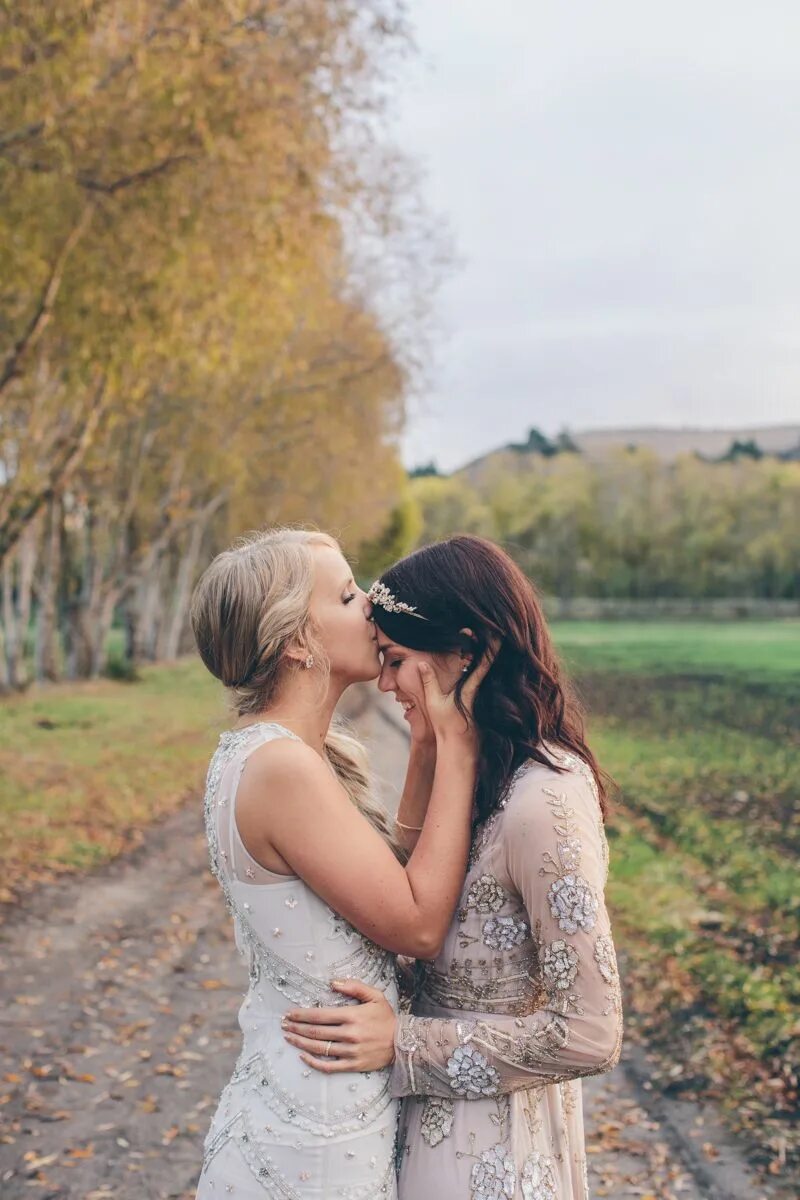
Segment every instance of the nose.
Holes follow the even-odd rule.
[[[385,665],[384,665],[381,670],[378,680],[378,687],[381,692],[390,692],[394,691],[393,683],[389,677],[389,673]]]

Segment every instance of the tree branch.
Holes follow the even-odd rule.
[[[88,227],[95,208],[95,200],[87,200],[77,222],[69,234],[55,260],[36,309],[26,327],[8,355],[0,375],[0,396],[5,389],[20,373],[20,362],[23,356],[37,341],[50,319],[54,303],[61,285],[67,260]]]
[[[159,163],[118,178],[110,182],[105,182],[92,178],[84,173],[78,173],[76,180],[79,186],[87,190],[112,195],[125,188],[146,181],[163,173],[172,167],[182,162],[193,160],[189,154],[170,155]]]
[[[29,124],[19,129],[0,134],[0,152],[6,147],[33,139],[45,132],[55,129],[61,121],[78,111],[81,105],[102,91],[125,70],[135,64],[136,56],[132,51],[128,51],[120,58],[112,62],[105,74],[98,80],[87,95],[83,95],[62,107],[57,113]],[[155,24],[145,35],[141,44],[147,46],[164,31],[164,24]],[[183,0],[168,0],[161,15],[165,19],[172,16],[176,10],[182,7]]]
[[[386,365],[390,365],[392,361],[389,353],[383,353],[362,367],[343,374],[332,380],[323,379],[304,384],[286,385],[276,389],[271,393],[272,397],[278,398],[306,394],[354,383],[363,378],[367,377]],[[311,370],[315,370],[316,364],[312,364]]]
[[[162,554],[176,538],[187,529],[191,528],[197,520],[210,518],[229,497],[232,485],[225,485],[199,512],[193,511],[186,513],[180,518],[172,518],[168,517],[160,534],[147,546],[138,563],[126,576],[118,576],[116,581],[119,587],[118,601],[123,599],[132,592],[140,581],[147,576]]]
[[[44,120],[31,123],[20,129],[12,131],[0,136],[0,151],[9,146],[26,141],[37,136],[44,131],[46,124]]]
[[[73,431],[72,436],[66,438],[53,456],[49,473],[45,482],[37,490],[22,497],[9,505],[0,526],[0,565],[19,540],[29,523],[37,514],[60,490],[86,454],[109,403],[106,392],[107,381],[104,374],[99,380],[90,404],[82,429]]]

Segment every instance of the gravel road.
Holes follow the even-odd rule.
[[[236,1013],[246,982],[246,970],[236,955],[219,887],[209,874],[199,800],[153,829],[139,851],[89,875],[43,888],[0,929],[0,1192],[5,1200],[27,1197],[80,1200],[162,1200],[193,1197],[205,1131],[239,1048]],[[628,1045],[621,1064],[611,1074],[584,1082],[593,1196],[689,1200],[765,1200],[781,1194],[752,1175],[743,1149],[723,1128],[715,1112],[686,1100],[666,1100],[648,1085],[647,1050]],[[405,730],[392,709],[370,698],[355,705],[357,724],[370,745],[390,803],[402,774],[406,751]]]

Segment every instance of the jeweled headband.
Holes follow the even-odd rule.
[[[427,620],[427,618],[418,613],[415,607],[398,600],[384,583],[376,579],[367,593],[367,597],[373,605],[378,605],[388,612],[393,613],[402,613],[423,620]]]

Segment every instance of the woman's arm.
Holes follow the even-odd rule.
[[[416,845],[426,817],[432,791],[436,765],[436,742],[434,737],[425,741],[411,739],[410,754],[402,795],[397,814],[398,840],[408,851],[413,851]]]
[[[380,992],[350,983],[338,989],[365,1002],[342,1010],[296,1010],[288,1014],[286,1039],[303,1052],[307,1063],[325,1072],[375,1069],[394,1061],[393,1093],[397,1095],[426,1094],[449,1098],[480,1099],[530,1086],[602,1072],[616,1064],[621,1046],[622,1015],[615,955],[604,898],[606,863],[599,807],[588,783],[578,775],[565,775],[548,783],[522,777],[504,814],[502,832],[506,872],[524,900],[538,952],[539,978],[546,993],[545,1002],[526,1015],[467,1020],[428,1018],[394,1014]],[[329,1059],[314,1054],[321,1038],[331,1038],[334,1044]]]
[[[528,1015],[467,1020],[425,1018],[404,1014],[397,1019],[393,1092],[395,1096],[425,1094],[474,1100],[530,1086],[599,1073],[615,1066],[621,1048],[622,1016],[616,960],[604,897],[606,863],[599,808],[589,783],[579,774],[568,774],[543,784],[535,771],[520,780],[503,817],[502,835],[508,875],[524,900],[538,952],[539,980],[545,990],[545,1001]]]
[[[450,697],[442,696],[432,669],[422,663],[418,701],[430,712],[436,738],[436,763],[426,819],[414,849],[404,868],[378,832],[362,817],[319,755],[306,745],[289,739],[273,740],[253,752],[245,767],[236,801],[237,822],[245,845],[259,862],[273,848],[310,887],[358,930],[388,950],[416,957],[434,957],[445,936],[463,883],[470,838],[470,824],[476,773],[477,743],[473,722],[464,720]],[[469,682],[475,681],[466,701],[468,709],[489,662],[475,670]]]

